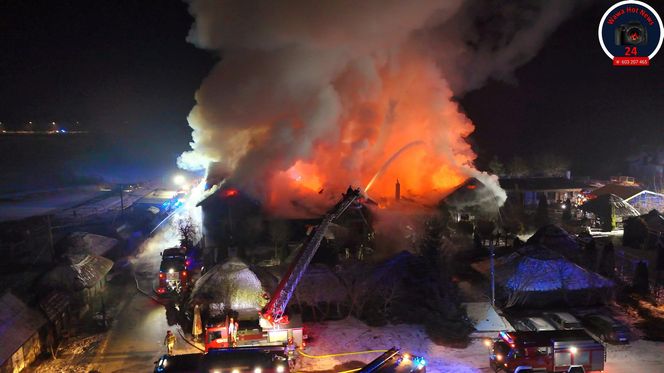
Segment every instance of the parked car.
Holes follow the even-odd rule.
[[[629,343],[630,335],[629,328],[621,323],[605,315],[590,315],[582,319],[583,323],[586,328],[601,339],[607,342],[620,343]]]
[[[531,331],[531,328],[526,325],[524,321],[526,320],[524,319],[513,319],[509,320],[514,329],[518,331]]]
[[[530,317],[522,321],[531,331],[552,331],[557,329],[544,319],[539,317]]]
[[[583,365],[573,365],[568,368],[567,373],[585,373],[585,369],[584,369]]]
[[[572,315],[568,313],[564,312],[555,312],[553,313],[545,313],[544,316],[557,328],[561,330],[581,329],[583,328],[579,320]]]

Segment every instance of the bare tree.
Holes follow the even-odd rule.
[[[529,167],[525,160],[519,157],[513,157],[510,161],[507,166],[507,173],[512,177],[524,177],[529,175],[530,171]]]
[[[494,156],[490,161],[487,167],[490,172],[496,175],[501,176],[505,175],[506,171],[505,165],[497,158],[499,157]]]
[[[546,154],[541,154],[535,159],[534,164],[535,167],[542,176],[563,176],[570,166],[570,163],[564,158],[558,155],[550,153],[544,153]]]
[[[378,290],[378,295],[382,300],[382,310],[384,315],[388,315],[391,307],[395,302],[399,300],[400,296],[400,290],[401,290],[399,282],[393,278],[391,279],[384,279],[388,281],[382,281]]]
[[[360,316],[368,299],[369,284],[366,266],[360,263],[356,263],[335,274],[345,289],[348,301],[349,310],[347,316],[353,315]]]
[[[190,249],[194,246],[194,243],[197,237],[198,230],[190,216],[179,221],[178,225],[178,229],[180,234],[180,242],[181,246]]]

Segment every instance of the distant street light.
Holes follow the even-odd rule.
[[[179,186],[183,185],[186,181],[185,177],[183,175],[179,174],[173,177],[173,183],[178,186]]]

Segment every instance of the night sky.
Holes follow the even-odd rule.
[[[664,144],[664,54],[658,54],[651,62],[651,66],[643,68],[614,67],[599,45],[597,34],[598,23],[604,13],[615,2],[596,1],[562,24],[549,39],[538,55],[527,64],[516,70],[514,83],[492,82],[478,90],[466,95],[460,102],[477,127],[473,138],[481,163],[495,155],[507,161],[514,153],[527,158],[544,152],[560,154],[571,162],[573,171],[578,175],[607,177],[625,171],[623,160],[644,145]],[[651,2],[660,15],[664,12],[661,3]]]
[[[53,120],[65,123],[77,121],[116,153],[111,157],[92,152],[90,156],[121,164],[137,163],[144,167],[164,169],[174,166],[176,156],[188,148],[191,133],[185,118],[194,103],[194,93],[217,58],[209,52],[197,49],[184,40],[192,22],[185,3],[175,0],[62,1],[4,1],[0,3],[0,121],[10,130],[30,120],[43,125]],[[657,56],[648,68],[615,68],[600,48],[597,39],[597,24],[611,1],[598,1],[583,9],[562,24],[534,59],[515,71],[512,82],[493,81],[460,99],[463,109],[476,125],[476,131],[471,137],[481,166],[494,155],[507,161],[514,153],[526,157],[542,152],[557,153],[571,160],[575,173],[606,175],[621,171],[623,158],[643,142],[662,139],[664,105],[658,105],[664,98],[664,55]],[[662,14],[664,9],[655,2],[656,9]]]

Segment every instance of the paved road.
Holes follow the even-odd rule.
[[[166,330],[171,329],[179,336],[176,344],[175,353],[198,352],[177,334],[172,308],[167,315],[167,307],[157,302],[150,297],[130,287],[127,291],[127,297],[114,322],[103,346],[92,364],[94,368],[103,373],[118,372],[152,372],[154,360],[165,353],[164,339]],[[152,290],[153,282],[157,275],[160,259],[159,252],[165,248],[177,245],[178,239],[176,221],[184,211],[172,216],[153,237],[149,239],[142,245],[136,258],[133,262],[134,270],[139,288],[150,294]]]

